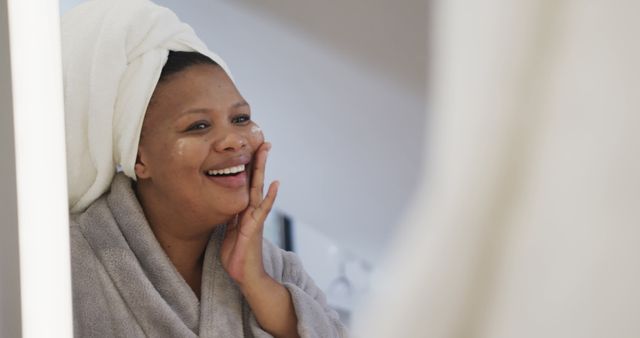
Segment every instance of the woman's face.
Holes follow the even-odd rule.
[[[249,200],[250,163],[256,150],[264,140],[260,129],[250,118],[250,108],[227,75],[218,65],[193,65],[178,73],[171,75],[157,86],[148,107],[143,124],[136,167],[139,185],[146,184],[146,191],[154,196],[142,196],[158,207],[177,212],[187,219],[208,223],[226,220],[245,209]]]

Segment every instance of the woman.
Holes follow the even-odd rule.
[[[307,275],[296,257],[262,240],[263,223],[275,200],[278,183],[272,183],[263,198],[264,171],[270,144],[265,143],[260,129],[251,121],[250,107],[237,90],[220,58],[206,49],[189,27],[180,22],[174,14],[145,0],[98,0],[83,4],[63,18],[63,50],[67,123],[75,336],[164,337],[239,337],[243,336],[312,337],[332,337],[345,335],[336,313],[327,306],[324,296]],[[116,165],[123,171],[116,174]]]

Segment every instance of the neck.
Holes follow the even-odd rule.
[[[155,193],[138,182],[136,193],[151,229],[163,249],[177,270],[198,297],[200,297],[201,278],[204,255],[210,236],[216,225],[224,223],[205,222],[189,219],[188,216],[176,209],[172,203],[161,199],[162,194]]]

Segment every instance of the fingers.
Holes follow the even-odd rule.
[[[239,241],[245,243],[254,239],[257,234],[260,234],[259,238],[262,239],[262,230],[264,226],[264,223],[275,202],[279,185],[279,181],[273,181],[270,185],[266,196],[262,202],[255,208],[251,206],[244,210],[240,217],[242,218],[238,227],[233,228],[233,231],[238,231],[239,236]]]
[[[239,214],[237,214],[232,220],[227,223],[226,232],[231,232],[236,230],[239,226]]]
[[[263,199],[263,190],[267,156],[269,151],[271,147],[271,143],[265,142],[260,146],[256,152],[253,165],[253,170],[251,182],[250,195],[250,205],[256,208],[259,206]]]
[[[252,214],[252,218],[259,224],[263,224],[266,218],[271,210],[276,198],[280,183],[279,181],[273,181],[270,185],[266,196],[256,209],[253,210]]]

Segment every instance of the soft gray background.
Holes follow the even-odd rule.
[[[282,180],[276,207],[292,215],[295,220],[310,225],[345,248],[374,263],[380,259],[414,191],[422,163],[421,152],[425,114],[426,40],[426,0],[406,0],[401,2],[388,0],[310,1],[276,0],[269,1],[227,0],[155,1],[174,10],[182,20],[190,24],[209,47],[228,62],[240,90],[251,104],[255,119],[263,128],[273,147],[269,161],[269,178]],[[61,0],[62,14],[82,0]]]

